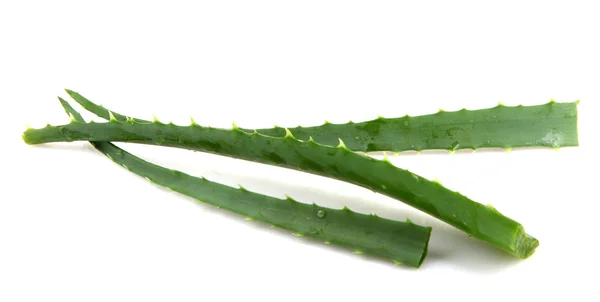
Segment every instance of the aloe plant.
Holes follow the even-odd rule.
[[[455,112],[440,111],[435,114],[411,117],[407,115],[399,118],[378,118],[374,120],[359,123],[333,124],[327,122],[321,126],[288,128],[295,138],[306,141],[312,138],[317,143],[328,145],[337,145],[339,139],[343,140],[347,148],[353,151],[369,152],[374,151],[389,151],[398,152],[410,150],[422,151],[420,150],[442,149],[453,151],[464,149],[493,148],[508,148],[542,146],[556,148],[571,146],[578,146],[577,125],[577,102],[561,103],[551,101],[547,104],[532,106],[517,106],[511,107],[500,104],[493,108],[474,110],[463,109]],[[95,104],[76,92],[66,89],[67,93],[85,109],[105,119],[109,119],[109,111],[101,106]],[[280,127],[257,129],[260,134],[277,137],[285,137],[285,129]],[[126,121],[125,115],[112,112],[118,121]],[[255,130],[241,128],[248,133]],[[135,121],[145,122],[141,118]]]
[[[346,207],[342,209],[333,209],[311,204],[307,204],[296,201],[290,197],[280,199],[249,191],[242,187],[236,188],[210,181],[203,177],[199,178],[175,170],[171,170],[145,161],[109,142],[89,142],[99,151],[115,162],[133,173],[145,178],[151,182],[195,199],[199,202],[206,203],[241,215],[247,219],[259,221],[290,231],[297,236],[304,236],[322,240],[327,244],[338,245],[352,250],[356,253],[370,255],[392,260],[396,264],[402,264],[419,268],[426,257],[431,228],[417,225],[409,221],[403,222],[382,218],[372,214],[368,215],[354,212]],[[83,117],[64,100],[59,98],[62,105],[73,121],[84,123]]]
[[[178,126],[171,124],[163,124],[158,121],[150,122],[129,118],[119,121],[114,114],[109,113],[109,123],[84,123],[74,120],[68,124],[57,126],[48,126],[41,129],[27,129],[23,135],[24,142],[31,144],[77,141],[115,141],[159,145],[213,153],[278,166],[295,169],[344,181],[358,185],[402,201],[437,218],[450,224],[474,237],[485,241],[519,258],[528,258],[539,244],[538,240],[528,235],[521,224],[505,216],[492,207],[480,204],[457,192],[452,191],[435,182],[394,166],[387,160],[378,160],[349,150],[340,139],[337,147],[319,144],[313,140],[301,141],[297,139],[287,129],[285,137],[272,137],[256,132],[248,133],[234,126],[231,130],[200,126],[192,121],[191,126]]]

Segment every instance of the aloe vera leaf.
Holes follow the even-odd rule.
[[[501,249],[520,258],[528,258],[538,245],[538,240],[526,234],[522,225],[503,215],[491,206],[485,206],[444,187],[440,183],[429,180],[393,165],[388,160],[380,160],[348,150],[341,141],[337,147],[322,145],[312,140],[306,141],[297,140],[289,131],[284,138],[270,137],[257,132],[247,133],[235,127],[231,130],[203,127],[193,123],[189,126],[179,126],[157,122],[140,122],[132,119],[122,122],[111,116],[109,123],[82,123],[74,121],[69,124],[57,126],[50,126],[40,129],[28,129],[23,134],[24,141],[29,144],[76,141],[113,141],[168,146],[217,154],[267,164],[299,170],[352,183],[396,199],[425,212]]]
[[[312,137],[317,143],[336,146],[341,138],[349,150],[367,152],[376,151],[389,151],[398,152],[412,150],[416,151],[438,149],[453,151],[462,149],[531,147],[538,146],[557,148],[571,146],[578,146],[577,117],[577,102],[561,103],[552,101],[544,105],[508,107],[500,104],[493,108],[474,110],[463,110],[452,112],[440,111],[434,114],[410,117],[406,116],[398,118],[380,118],[366,122],[339,124],[326,123],[320,126],[288,128],[288,129],[298,140],[308,140]],[[95,104],[76,92],[67,89],[66,92],[77,102],[87,110],[105,119],[109,119],[109,111],[101,106]],[[259,133],[276,137],[285,137],[285,129],[280,127],[257,129]],[[127,120],[124,115],[112,112],[116,119],[122,121]],[[241,128],[248,133],[255,130]],[[145,122],[141,118],[135,121]]]
[[[426,257],[432,227],[420,226],[409,221],[402,222],[354,212],[346,207],[339,210],[298,202],[290,197],[280,199],[252,192],[242,188],[235,188],[186,174],[182,172],[168,169],[145,161],[109,142],[89,142],[99,151],[128,170],[157,184],[200,201],[244,216],[251,219],[267,223],[290,231],[299,236],[304,236],[322,240],[329,244],[339,245],[350,249],[359,254],[367,254],[392,260],[396,264],[402,264],[419,268]],[[58,98],[66,111],[76,122],[84,122],[83,118],[64,99]]]

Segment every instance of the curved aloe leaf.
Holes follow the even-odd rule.
[[[411,117],[407,116],[398,118],[383,118],[357,123],[336,124],[326,123],[320,126],[288,128],[290,132],[299,140],[308,140],[312,137],[317,143],[328,145],[337,145],[339,138],[343,140],[347,148],[353,151],[395,151],[442,149],[453,151],[464,149],[493,148],[497,147],[508,149],[520,147],[543,146],[557,148],[571,146],[578,146],[577,123],[577,102],[559,103],[552,101],[544,105],[507,107],[501,104],[493,108],[469,111],[465,109],[454,112],[441,111],[435,114]],[[109,111],[95,104],[76,92],[66,89],[69,95],[87,110],[105,119],[109,119]],[[276,137],[285,137],[285,129],[280,127],[257,129],[258,133]],[[116,120],[125,121],[126,117],[113,111]],[[253,132],[253,130],[241,129],[247,132]]]
[[[428,243],[432,228],[416,225],[409,221],[402,222],[381,218],[374,215],[367,215],[354,212],[345,207],[339,210],[297,202],[291,198],[280,199],[248,191],[241,187],[238,189],[176,171],[167,169],[145,161],[127,152],[108,142],[92,142],[93,146],[115,162],[133,173],[143,177],[154,183],[191,197],[197,200],[244,216],[250,219],[265,222],[277,227],[292,231],[295,235],[316,238],[330,244],[346,247],[359,254],[367,254],[392,260],[397,264],[401,263],[414,267],[420,267],[427,254]],[[59,98],[66,112],[77,122],[84,122],[83,117],[65,101]]]
[[[475,237],[485,241],[517,257],[528,258],[539,244],[536,239],[526,234],[522,225],[502,214],[492,207],[483,205],[448,189],[437,183],[397,167],[386,160],[382,161],[348,150],[341,141],[337,147],[321,145],[312,140],[300,141],[289,132],[282,138],[266,136],[257,132],[248,133],[236,127],[231,130],[202,127],[194,123],[190,126],[179,126],[157,122],[142,122],[131,119],[121,122],[110,113],[110,121],[106,123],[83,123],[75,121],[65,125],[26,130],[23,135],[24,141],[29,144],[72,141],[115,141],[167,146],[206,152],[299,170],[352,183],[396,199],[438,218]]]

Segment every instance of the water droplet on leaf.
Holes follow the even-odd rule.
[[[321,209],[317,211],[316,216],[320,218],[324,218],[326,215],[326,211],[322,209]]]

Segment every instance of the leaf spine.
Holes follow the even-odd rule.
[[[292,203],[296,203],[298,202],[293,199],[293,198],[286,194],[284,194],[286,200],[290,201]]]
[[[72,123],[76,123],[78,122],[75,118],[73,114],[69,112],[68,114],[69,114],[71,124]]]
[[[113,111],[108,111],[109,117],[109,122],[118,122],[118,120],[117,120],[112,112]]]
[[[285,132],[285,134],[284,138],[287,139],[295,139],[295,138],[291,132],[288,128],[284,128]]]
[[[338,146],[336,147],[342,149],[347,149],[346,145],[345,144],[341,138],[338,138],[339,142]]]
[[[383,151],[383,161],[387,163],[391,164],[391,163],[387,154],[387,152]]]

